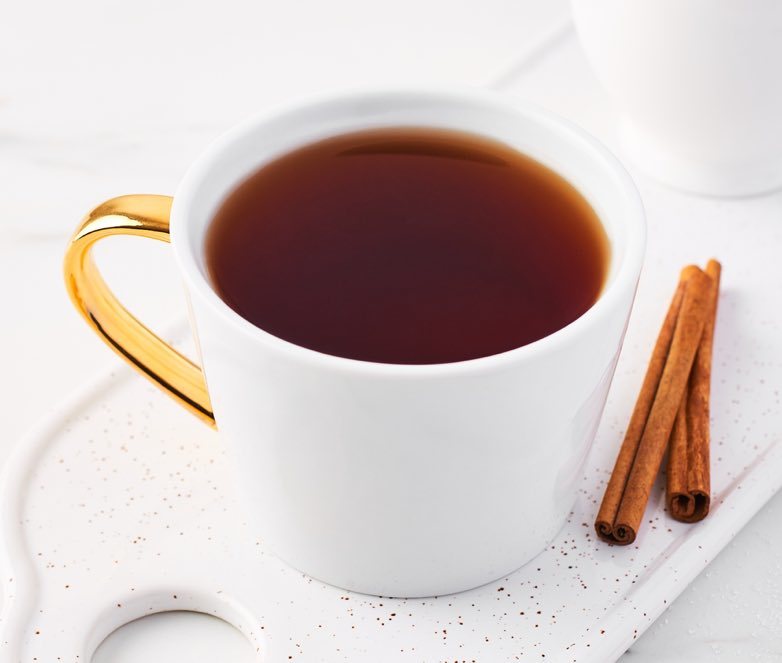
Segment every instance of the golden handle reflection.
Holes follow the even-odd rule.
[[[75,233],[66,253],[64,265],[66,286],[72,301],[98,335],[116,352],[135,368],[168,393],[204,422],[214,427],[215,422],[202,370],[191,361],[162,340],[128,312],[112,293],[101,276],[91,254],[92,247],[100,239],[114,235],[130,235],[146,237],[169,242],[169,217],[172,200],[169,196],[151,195],[128,195],[109,200],[90,212]]]

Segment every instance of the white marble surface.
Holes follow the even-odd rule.
[[[61,284],[60,263],[65,240],[80,215],[93,204],[119,192],[172,192],[187,163],[218,133],[262,106],[288,97],[340,85],[433,80],[485,84],[495,79],[526,47],[559,23],[568,10],[563,0],[487,0],[483,3],[399,0],[393,3],[351,1],[282,3],[225,1],[220,3],[78,2],[19,3],[5,9],[0,29],[0,288],[4,305],[0,330],[0,392],[5,430],[0,439],[0,463],[21,433],[49,411],[63,395],[116,361],[71,311]],[[782,527],[782,496],[776,497],[624,657],[628,661],[782,661]],[[253,660],[249,645],[229,626],[203,616],[172,615],[149,618],[117,632],[106,641],[93,659],[99,662]],[[127,240],[104,250],[110,280],[140,314],[157,328],[180,316],[179,287],[165,248]],[[575,86],[584,72],[573,72]]]

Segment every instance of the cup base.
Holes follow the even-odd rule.
[[[419,567],[393,570],[386,568],[383,573],[377,571],[383,564],[364,566],[363,574],[357,560],[337,567],[323,566],[320,558],[321,566],[317,567],[269,544],[268,540],[261,536],[272,553],[281,561],[298,572],[314,580],[336,588],[371,597],[399,599],[422,599],[446,596],[470,591],[508,577],[531,562],[549,547],[567,523],[567,515],[575,506],[574,500],[568,509],[564,511],[523,550],[485,567],[475,567],[458,571],[441,562],[438,566],[427,565],[421,560]]]
[[[782,187],[782,154],[770,159],[751,163],[699,161],[665,150],[654,138],[627,119],[622,119],[619,131],[623,150],[631,162],[647,175],[668,186],[691,193],[720,197],[748,197],[771,192]]]

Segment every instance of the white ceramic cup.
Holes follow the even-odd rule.
[[[575,501],[583,464],[595,433],[618,356],[642,263],[645,238],[643,210],[632,181],[617,160],[583,131],[550,114],[489,92],[406,91],[351,94],[321,99],[267,113],[228,133],[195,162],[177,191],[170,212],[171,243],[186,287],[209,395],[198,368],[176,354],[130,318],[105,289],[90,260],[88,247],[103,235],[126,231],[165,239],[170,199],[158,196],[118,198],[95,209],[76,233],[65,263],[72,298],[96,330],[127,359],[210,423],[212,403],[221,441],[229,448],[245,508],[260,535],[283,560],[316,578],[350,590],[385,596],[440,595],[471,588],[508,574],[540,552],[562,526]],[[207,278],[204,263],[204,235],[216,208],[239,182],[264,163],[308,142],[355,130],[390,126],[436,127],[461,130],[496,139],[538,159],[570,180],[594,206],[610,239],[611,255],[608,280],[597,302],[575,322],[536,342],[501,354],[468,361],[434,365],[396,365],[358,361],[327,355],[286,342],[245,321],[219,298]]]
[[[773,0],[571,0],[575,24],[590,63],[622,114],[621,130],[624,146],[631,160],[655,178],[679,188],[712,195],[749,195],[774,189],[782,185],[782,2]]]

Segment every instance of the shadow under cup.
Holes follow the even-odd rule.
[[[175,195],[171,216],[172,244],[187,287],[192,320],[221,440],[228,447],[246,513],[259,535],[281,558],[303,572],[331,584],[369,594],[406,597],[440,595],[472,588],[508,574],[535,556],[560,529],[575,500],[577,483],[600,417],[623,338],[643,258],[645,230],[642,206],[633,184],[621,165],[599,144],[581,130],[548,113],[492,93],[409,91],[342,95],[278,110],[238,127],[217,142],[193,166]],[[492,138],[536,159],[570,181],[596,210],[609,239],[611,255],[607,281],[596,303],[576,321],[536,342],[499,354],[461,362],[420,365],[374,363],[331,356],[289,343],[247,322],[220,299],[207,279],[203,239],[215,211],[237,184],[262,165],[291,150],[327,137],[369,129],[398,126],[449,129]]]

